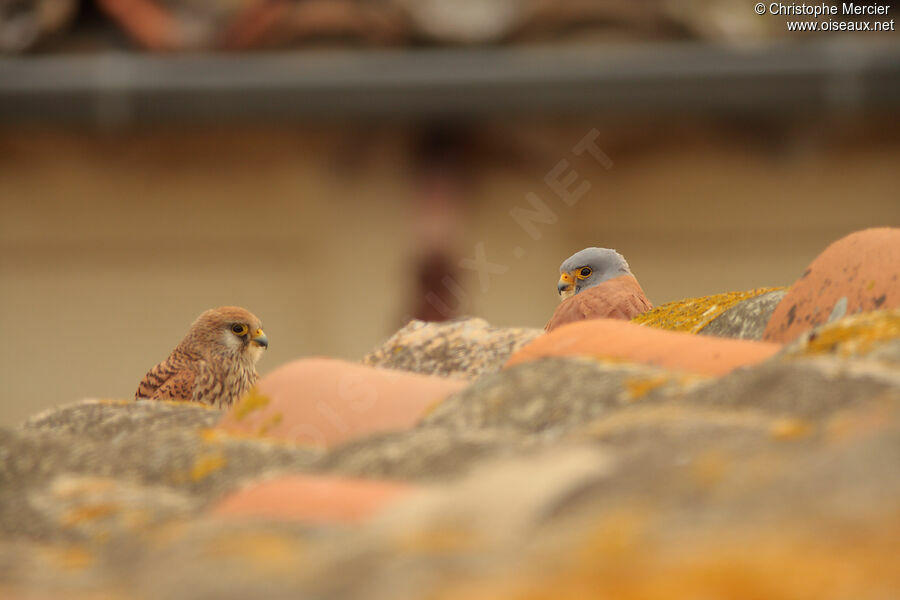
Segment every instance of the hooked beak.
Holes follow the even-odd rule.
[[[557,286],[559,294],[563,300],[573,295],[575,290],[575,282],[573,274],[568,272],[561,273],[561,275]]]
[[[251,340],[252,343],[263,348],[268,348],[268,339],[266,335],[262,329],[259,329],[254,332],[254,336]]]

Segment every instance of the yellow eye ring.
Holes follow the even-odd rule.
[[[235,335],[241,336],[246,335],[249,329],[247,325],[237,323],[232,325],[231,330]]]
[[[583,267],[577,272],[576,276],[580,279],[585,279],[591,276],[593,270],[589,267]]]

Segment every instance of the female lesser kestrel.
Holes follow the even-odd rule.
[[[139,384],[135,397],[161,400],[192,401],[219,407],[229,407],[254,385],[258,378],[255,366],[262,353],[269,346],[259,318],[241,307],[226,306],[205,311],[196,320],[185,337],[165,360],[151,369]]]

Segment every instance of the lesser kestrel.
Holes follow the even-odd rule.
[[[595,318],[609,318],[630,319],[652,308],[640,285],[632,274],[624,257],[613,249],[591,247],[578,252],[562,262],[557,289],[563,299],[544,329],[550,331],[566,323]]]
[[[241,307],[225,306],[205,311],[196,319],[185,337],[165,360],[149,370],[138,386],[135,398],[197,402],[218,407],[229,407],[254,385],[258,378],[255,366],[262,353],[268,346],[268,340],[257,317]]]

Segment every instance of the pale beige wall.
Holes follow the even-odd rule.
[[[0,346],[0,424],[12,424],[44,407],[85,397],[130,397],[144,371],[167,354],[199,312],[211,306],[239,303],[261,316],[271,337],[271,348],[259,366],[263,373],[294,357],[316,354],[358,358],[392,331],[409,303],[408,265],[415,246],[410,231],[412,194],[401,144],[390,138],[374,146],[377,155],[357,170],[340,169],[338,157],[350,136],[324,128],[262,128],[213,132],[133,132],[105,135],[88,132],[0,131],[0,301],[4,341]],[[796,152],[777,153],[723,136],[690,141],[664,140],[627,152],[611,142],[609,153],[616,165],[609,171],[570,155],[569,149],[593,124],[531,129],[531,137],[543,140],[537,159],[506,169],[502,153],[483,169],[467,210],[459,252],[468,255],[483,241],[490,260],[510,265],[508,273],[491,278],[488,290],[480,291],[476,277],[465,278],[471,301],[466,311],[503,325],[542,326],[556,304],[556,268],[566,255],[589,244],[616,247],[626,255],[649,296],[658,303],[686,296],[790,283],[826,244],[847,232],[871,225],[900,224],[900,136],[873,144],[819,143]],[[571,209],[554,199],[541,179],[563,157],[593,184],[590,194]],[[507,214],[530,192],[538,193],[559,216],[556,224],[541,226],[542,239],[532,241]],[[522,259],[512,255],[516,245],[526,249]]]

